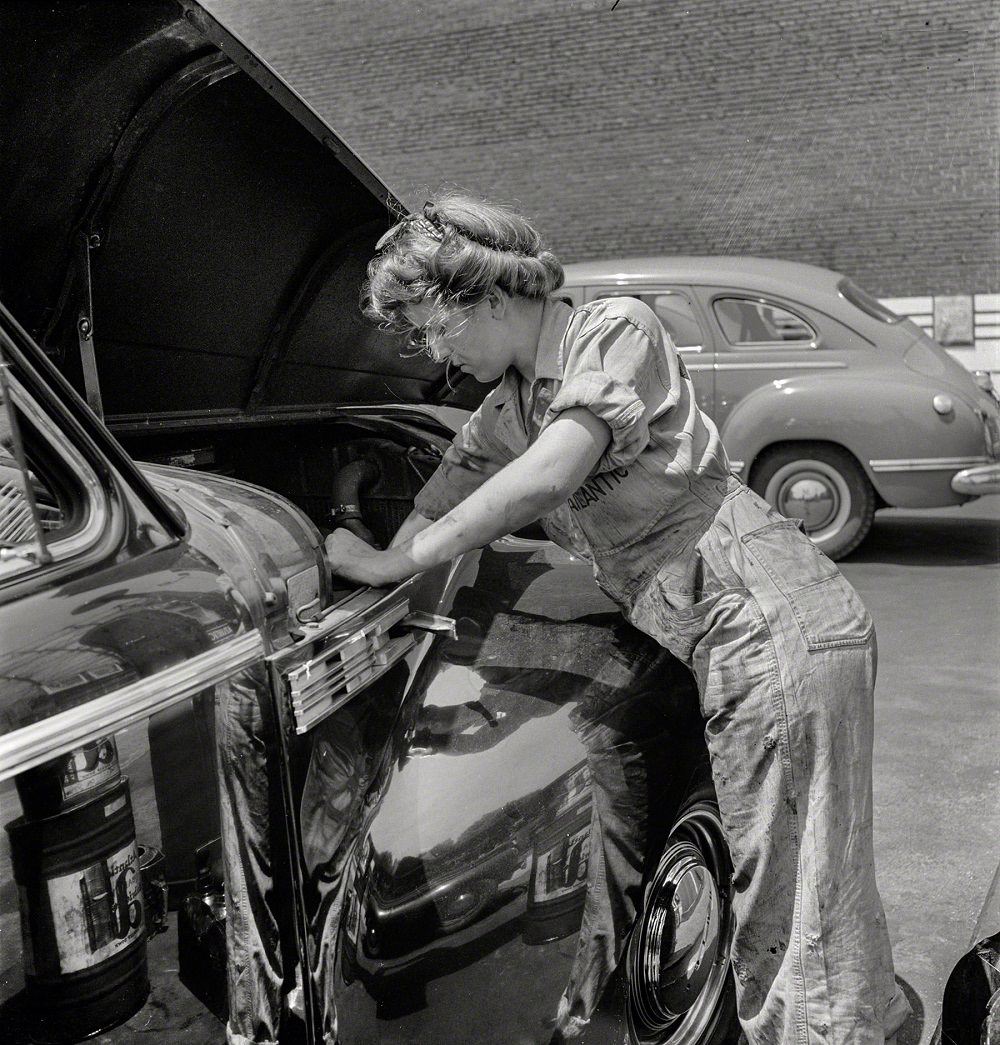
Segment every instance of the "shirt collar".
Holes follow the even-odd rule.
[[[544,303],[540,332],[536,351],[535,374],[535,381],[546,379],[561,380],[563,373],[561,345],[573,311],[572,307],[563,301],[547,297]],[[498,390],[496,406],[499,410],[506,401],[518,398],[519,379],[516,370],[512,367],[506,371]]]
[[[536,352],[535,373],[535,380],[546,379],[561,380],[563,373],[561,347],[573,310],[566,302],[549,297],[544,303],[540,333]]]

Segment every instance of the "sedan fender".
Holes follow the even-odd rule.
[[[879,383],[847,370],[841,374],[803,375],[775,380],[747,395],[733,411],[720,432],[732,460],[738,464],[741,476],[752,479],[754,463],[766,449],[785,442],[826,442],[843,448],[853,456],[878,495],[887,505],[903,508],[960,503],[962,498],[950,489],[951,478],[958,470],[986,463],[983,423],[972,405],[953,393],[947,397],[951,408],[939,413],[943,397],[932,395],[923,377]],[[928,472],[940,476],[929,499]]]

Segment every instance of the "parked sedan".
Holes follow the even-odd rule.
[[[525,532],[385,590],[356,589],[331,576],[321,548],[338,504],[358,504],[373,541],[388,541],[454,433],[454,422],[485,390],[448,384],[427,359],[400,357],[401,341],[362,322],[357,299],[366,264],[398,205],[386,188],[265,64],[193,2],[4,4],[2,15],[0,426],[0,774],[5,831],[0,850],[0,1041],[71,1042],[101,1032],[103,1041],[223,1042],[227,924],[258,927],[261,953],[281,978],[279,998],[233,1008],[274,1027],[283,1042],[320,1042],[335,1018],[339,1042],[549,1042],[575,969],[604,969],[579,981],[597,999],[586,1041],[718,1045],[734,1040],[731,875],[692,677],[674,658],[626,624],[593,582],[590,565]],[[618,972],[590,960],[635,923]],[[231,810],[228,859],[219,860],[220,800]],[[618,849],[609,874],[604,838]]]
[[[717,422],[735,472],[786,516],[802,519],[807,533],[834,559],[850,553],[868,534],[875,510],[885,507],[921,508],[959,504],[981,493],[995,492],[996,479],[987,466],[1000,458],[998,407],[988,375],[973,376],[908,319],[897,316],[843,274],[800,263],[757,258],[675,256],[585,262],[567,266],[566,297],[574,304],[617,294],[638,296],[656,311],[686,362],[703,408]]]

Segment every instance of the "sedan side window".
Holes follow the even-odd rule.
[[[598,292],[594,297],[601,298],[624,296],[632,296],[644,302],[654,311],[670,337],[676,349],[681,352],[697,352],[702,350],[704,345],[704,334],[688,300],[681,293],[662,291],[642,293],[627,290]]]
[[[99,495],[99,484],[91,468],[42,413],[32,399],[7,372],[0,374],[0,577],[72,555],[99,535],[103,516],[103,500]]]
[[[713,304],[714,311],[724,335],[730,344],[739,347],[751,347],[759,345],[793,344],[797,347],[804,347],[815,341],[817,335],[811,326],[799,316],[785,308],[762,300],[730,297],[716,299]]]

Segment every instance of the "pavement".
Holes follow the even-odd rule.
[[[915,1012],[898,1037],[899,1045],[929,1043],[938,1019],[944,984],[956,960],[966,949],[1000,857],[1000,498],[991,496],[954,508],[925,511],[888,510],[878,513],[871,535],[840,567],[863,596],[875,620],[879,642],[879,670],[876,697],[875,793],[874,804],[877,872],[893,943],[896,970]]]

